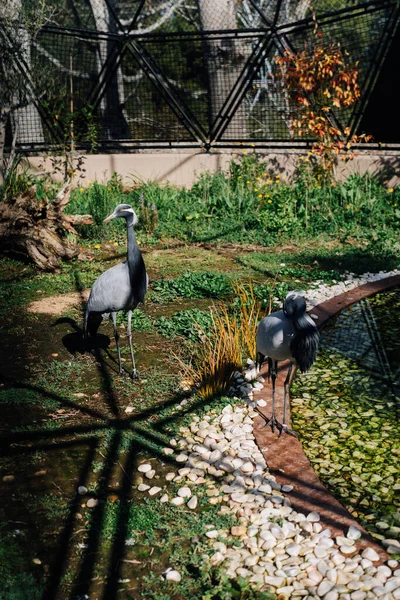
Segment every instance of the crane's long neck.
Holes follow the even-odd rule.
[[[146,271],[142,255],[138,246],[134,231],[133,222],[127,221],[127,262],[132,290],[134,290],[135,302],[143,302],[147,287],[147,280]]]
[[[127,219],[127,260],[129,267],[135,266],[141,257],[141,253],[139,249],[134,231],[133,223],[129,223]]]

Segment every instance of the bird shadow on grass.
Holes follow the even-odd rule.
[[[94,353],[93,370],[97,371],[95,400],[82,393],[82,400],[75,399],[74,388],[67,385],[65,392],[58,393],[57,382],[42,377],[40,385],[22,379],[19,375],[3,377],[3,390],[12,393],[14,405],[10,405],[10,421],[0,434],[0,444],[4,458],[15,472],[15,482],[10,484],[0,481],[0,491],[4,492],[1,509],[5,511],[10,528],[14,519],[31,523],[26,516],[28,510],[24,502],[17,504],[14,498],[28,494],[42,505],[42,498],[54,503],[54,512],[47,513],[41,509],[31,525],[24,526],[29,536],[33,536],[32,545],[24,549],[24,557],[35,556],[41,538],[48,533],[48,522],[62,505],[64,515],[52,525],[52,533],[40,555],[43,564],[48,566],[47,577],[41,573],[44,590],[40,597],[46,600],[62,597],[86,597],[96,588],[96,597],[105,600],[116,599],[121,590],[121,580],[130,548],[125,543],[130,534],[129,519],[132,503],[142,502],[138,492],[133,489],[133,480],[137,466],[141,459],[140,453],[145,452],[176,468],[178,464],[173,456],[166,456],[163,451],[171,436],[157,420],[169,414],[171,423],[188,413],[187,407],[182,411],[180,405],[187,394],[174,391],[160,402],[155,402],[131,414],[126,414],[114,385],[111,362],[103,354],[108,352],[109,337],[99,334],[90,350]],[[62,337],[62,344],[72,355],[85,351],[81,327],[74,319],[60,318],[52,326],[68,324],[73,330]],[[111,541],[105,544],[104,529],[110,526],[110,497],[114,497]],[[96,505],[89,509],[86,504],[89,496],[81,496],[78,489],[81,485],[87,488]],[[42,479],[32,477],[29,466],[37,463],[40,456]],[[16,410],[15,402],[21,402],[20,411]],[[30,567],[20,566],[26,574]],[[3,393],[2,402],[10,402]],[[100,583],[94,582],[100,571]],[[77,287],[79,292],[79,278],[77,273]],[[26,348],[26,360],[30,354]],[[48,489],[57,491],[49,494]]]
[[[130,416],[109,418],[99,410],[94,409],[47,390],[42,387],[10,380],[6,380],[7,387],[36,392],[45,400],[52,400],[65,409],[74,409],[85,419],[85,423],[50,427],[47,422],[45,427],[39,423],[28,430],[5,432],[0,437],[0,444],[6,457],[22,457],[26,463],[30,454],[32,458],[39,452],[46,453],[79,451],[80,459],[75,466],[73,495],[63,500],[69,506],[59,534],[56,547],[50,549],[52,554],[44,558],[50,566],[45,592],[42,597],[49,600],[59,596],[67,571],[73,576],[73,597],[82,596],[90,593],[93,578],[99,567],[99,561],[110,561],[106,571],[104,588],[99,591],[98,597],[107,600],[117,597],[124,560],[129,549],[125,544],[128,534],[129,504],[132,500],[132,485],[135,469],[139,461],[139,452],[146,451],[175,467],[179,466],[173,456],[164,455],[163,448],[168,445],[169,436],[158,431],[157,424],[150,420],[169,408],[176,410],[182,399],[182,395],[178,394],[163,402],[153,405]],[[102,556],[103,530],[107,517],[107,504],[110,494],[117,495],[118,501],[110,551],[106,557]],[[77,490],[80,485],[90,489],[93,473],[97,473],[96,491],[90,494],[98,502],[92,509],[82,508],[82,497]],[[77,533],[82,524],[78,515],[84,511],[88,520],[82,552],[76,554]],[[95,465],[101,455],[103,459],[100,470]],[[117,488],[115,484],[115,472],[119,464]],[[179,408],[175,418],[182,417]],[[53,463],[51,459],[49,471]]]

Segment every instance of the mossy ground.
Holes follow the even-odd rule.
[[[207,310],[213,302],[225,302],[230,296],[222,281],[238,280],[264,286],[273,297],[280,285],[302,290],[318,279],[329,282],[340,277],[346,268],[356,272],[395,268],[399,261],[395,251],[383,254],[364,244],[347,244],[319,239],[307,244],[268,248],[256,245],[163,243],[141,244],[151,283],[147,302],[134,320],[134,342],[140,379],[134,382],[117,374],[116,354],[111,324],[103,323],[98,346],[84,353],[81,341],[83,303],[79,296],[103,270],[124,258],[124,246],[101,242],[91,245],[92,260],[70,262],[55,274],[38,273],[31,267],[9,259],[0,260],[2,329],[0,334],[1,372],[0,402],[2,411],[1,441],[6,451],[1,461],[1,499],[0,599],[79,598],[90,589],[92,598],[134,598],[173,599],[200,598],[208,589],[210,598],[223,599],[227,589],[233,598],[251,598],[251,592],[244,586],[222,581],[221,576],[200,570],[204,527],[220,518],[200,495],[200,507],[195,513],[173,507],[131,491],[139,461],[160,459],[170,469],[162,449],[194,411],[205,410],[204,401],[182,390],[179,366],[171,352],[187,354],[196,342],[187,338],[187,323],[173,317],[179,310]],[[27,312],[27,307],[33,300],[76,291],[78,302],[64,313],[48,315]],[[162,580],[161,573],[172,564],[184,573],[182,583],[175,587]],[[195,292],[199,274],[220,274],[201,292]],[[129,370],[129,354],[125,336],[121,336],[122,355]],[[88,487],[89,495],[82,498],[77,491],[79,484]],[[86,506],[88,496],[100,500],[96,508]],[[163,316],[164,328],[156,325]]]

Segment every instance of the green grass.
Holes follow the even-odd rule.
[[[183,425],[213,409],[217,411],[235,400],[226,398],[206,400],[182,388],[182,374],[173,352],[185,359],[201,346],[195,322],[206,332],[210,324],[209,304],[238,306],[232,291],[234,283],[252,284],[255,296],[268,308],[274,297],[282,301],[289,289],[307,289],[319,281],[329,284],[347,277],[345,271],[360,273],[394,269],[400,265],[399,224],[400,190],[390,191],[372,177],[355,177],[327,189],[300,175],[292,185],[271,174],[251,154],[231,165],[230,173],[204,174],[190,190],[150,183],[126,190],[116,176],[106,185],[95,183],[74,191],[68,211],[92,214],[96,225],[81,227],[82,244],[93,253],[93,260],[65,262],[57,273],[40,273],[31,266],[6,258],[0,259],[0,316],[5,324],[0,336],[5,357],[12,351],[21,367],[0,390],[0,402],[9,433],[19,437],[14,449],[18,454],[2,459],[0,466],[19,480],[4,497],[13,499],[16,520],[25,520],[27,512],[37,512],[42,539],[54,534],[54,547],[76,487],[89,442],[96,440],[86,483],[91,493],[100,497],[104,517],[98,521],[79,497],[81,543],[89,531],[99,531],[100,558],[95,569],[100,581],[108,575],[106,559],[120,536],[119,522],[123,521],[134,545],[124,548],[130,559],[141,561],[140,571],[129,565],[141,587],[140,597],[153,599],[192,598],[196,600],[265,600],[271,596],[250,588],[245,580],[229,581],[221,570],[208,568],[200,556],[211,552],[203,540],[206,524],[229,529],[233,519],[219,515],[198,489],[199,507],[195,512],[162,504],[155,498],[119,496],[121,475],[127,456],[167,459],[162,450]],[[140,379],[133,384],[116,373],[116,351],[110,322],[103,323],[100,331],[112,339],[108,350],[100,355],[70,355],[62,340],[73,331],[68,324],[51,327],[56,318],[24,313],[29,302],[58,294],[77,292],[90,287],[97,275],[125,258],[126,233],[121,219],[104,225],[103,220],[121,201],[132,204],[140,217],[137,232],[151,281],[145,307],[133,311],[133,340]],[[42,598],[45,575],[30,564],[37,548],[13,536],[9,526],[1,530],[0,557],[1,598],[13,600]],[[62,585],[70,596],[82,550],[74,546],[69,570],[62,576]],[[182,582],[174,587],[159,576],[170,565],[182,572]],[[37,485],[31,474],[44,463],[50,471],[47,480]],[[121,329],[121,349],[128,368],[130,361],[125,329]],[[79,301],[68,313],[81,325],[82,314]],[[74,454],[73,444],[82,444],[82,454]],[[120,313],[117,323],[126,325],[126,316]],[[58,461],[49,449],[61,450]],[[113,472],[108,481],[105,476],[107,466]],[[115,455],[110,451],[118,441]]]
[[[232,291],[232,277],[221,273],[215,273],[208,271],[204,273],[195,273],[191,271],[186,271],[182,276],[173,278],[157,280],[152,285],[152,295],[151,297],[153,301],[163,302],[173,300],[177,298],[219,298],[228,296]]]
[[[305,240],[322,234],[345,240],[351,237],[377,243],[385,247],[396,240],[400,223],[400,189],[389,190],[371,175],[352,175],[346,182],[324,186],[300,169],[294,182],[289,184],[278,175],[267,174],[255,155],[251,154],[232,164],[229,173],[202,174],[197,182],[189,189],[168,185],[162,187],[150,182],[126,191],[115,177],[103,186],[95,183],[85,190],[75,192],[73,200],[69,207],[70,212],[93,213],[96,224],[94,228],[81,228],[81,234],[90,238],[116,235],[121,232],[120,224],[115,225],[116,229],[104,228],[102,221],[117,203],[124,201],[133,205],[139,216],[138,231],[147,236],[148,242],[170,238],[193,242],[213,242],[258,243],[264,245]],[[157,216],[153,222],[151,215],[155,212]]]
[[[194,342],[198,342],[211,330],[212,324],[212,317],[210,311],[202,311],[198,309],[179,311],[169,318],[161,317],[156,321],[157,330],[164,336],[168,338],[179,336],[184,337]]]

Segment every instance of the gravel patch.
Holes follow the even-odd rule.
[[[176,497],[168,493],[167,484],[175,478],[174,472],[167,475],[166,482],[161,501],[192,510],[197,508],[196,488],[202,486],[209,502],[219,514],[233,514],[237,519],[237,524],[229,530],[217,530],[211,525],[205,536],[212,552],[211,556],[203,555],[204,560],[223,568],[229,577],[241,576],[277,594],[281,600],[296,598],[323,598],[327,600],[366,600],[376,598],[384,600],[400,600],[400,569],[397,560],[391,559],[385,565],[377,564],[380,558],[375,549],[367,547],[360,552],[356,545],[362,533],[355,527],[350,527],[345,535],[333,538],[330,529],[322,527],[319,514],[315,511],[305,514],[293,510],[290,501],[291,485],[281,486],[269,472],[263,456],[255,441],[252,428],[256,405],[252,398],[254,392],[264,380],[256,374],[253,362],[248,360],[245,374],[236,373],[232,394],[241,399],[236,406],[226,405],[219,415],[213,410],[201,418],[195,414],[189,427],[181,428],[179,437],[170,441],[171,452],[163,452],[176,459],[179,481],[183,483]],[[347,280],[329,287],[321,283],[317,288],[304,293],[311,307],[354,287],[400,273],[396,270],[389,273],[367,274],[360,276],[346,274]],[[170,569],[163,577],[178,582],[180,575]],[[150,486],[138,485],[145,493],[149,493]],[[233,547],[225,542],[230,539],[236,541]],[[393,545],[393,540],[387,540],[387,545]]]

